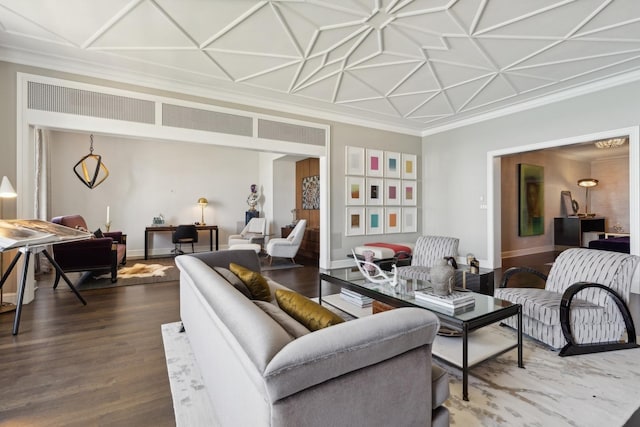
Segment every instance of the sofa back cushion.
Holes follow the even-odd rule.
[[[259,273],[246,268],[232,262],[229,266],[230,271],[239,277],[248,289],[252,299],[266,301],[271,301],[271,294],[269,286],[266,279]]]
[[[252,298],[250,291],[241,279],[228,269],[223,267],[214,267],[214,270],[245,296],[250,299]]]
[[[256,368],[259,374],[263,372],[270,360],[286,345],[292,341],[292,337],[272,318],[243,295],[211,268],[198,258],[187,255],[176,256],[176,264],[181,271],[180,286],[193,286],[202,295],[202,303],[207,305],[212,316],[216,318],[213,324],[223,330],[223,335],[227,337],[227,345],[234,348],[239,348],[235,353],[244,353]]]
[[[315,302],[293,291],[280,289],[275,291],[275,297],[280,308],[311,331],[315,331],[333,325],[344,322],[343,319],[326,308]]]
[[[269,302],[255,300],[254,303],[287,331],[288,334],[294,339],[307,334],[311,331],[308,329],[276,305]]]

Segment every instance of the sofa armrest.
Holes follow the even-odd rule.
[[[269,396],[273,402],[323,382],[395,357],[413,349],[432,344],[439,326],[439,320],[434,314],[426,310],[417,308],[400,308],[386,312],[332,326],[295,339],[276,354],[266,368],[264,374]]]
[[[123,238],[123,233],[120,231],[116,231],[114,232],[103,232],[103,236],[112,238],[114,242],[119,243],[126,244],[126,242]]]

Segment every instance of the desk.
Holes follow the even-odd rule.
[[[161,232],[173,232],[178,227],[173,225],[167,226],[150,226],[145,228],[145,246],[144,259],[148,260],[149,236],[150,233]],[[215,231],[215,246],[216,252],[219,248],[218,233],[218,226],[214,225],[196,225],[196,229],[199,231],[204,230],[208,230],[209,234],[210,250],[213,251],[213,231]]]

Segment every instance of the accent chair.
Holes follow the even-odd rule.
[[[294,257],[296,256],[302,242],[306,228],[307,221],[304,219],[300,219],[289,235],[285,238],[274,238],[269,240],[266,247],[266,251],[270,259],[270,265],[272,262],[274,257],[282,257],[291,259],[292,262],[295,263]]]
[[[410,279],[430,280],[430,272],[436,261],[448,257],[457,257],[458,253],[459,238],[440,236],[420,236],[417,240],[414,248],[410,266],[397,267],[399,277]]]
[[[230,247],[243,244],[258,244],[262,245],[264,242],[266,230],[266,219],[255,217],[250,219],[240,234],[230,235],[228,241],[229,248]]]

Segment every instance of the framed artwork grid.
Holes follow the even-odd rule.
[[[389,179],[385,179],[384,182],[385,192],[385,196],[384,203],[387,205],[402,205],[402,188],[400,180]]]
[[[365,172],[365,149],[362,147],[345,146],[345,171],[346,175],[357,175],[364,176]]]
[[[346,176],[346,185],[345,189],[346,193],[346,205],[365,205],[365,196],[366,192],[365,183],[365,177],[360,177]]]
[[[384,152],[380,150],[366,149],[366,175],[374,177],[382,177],[384,174]]]
[[[346,207],[345,226],[345,236],[365,235],[365,207]]]
[[[366,209],[367,222],[366,227],[366,234],[369,235],[384,234],[384,220],[385,218],[384,213],[384,209],[381,207],[372,207]]]

